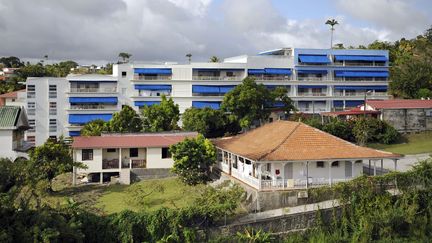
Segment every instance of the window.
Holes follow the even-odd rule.
[[[55,141],[57,140],[57,136],[49,136],[49,139]]]
[[[57,98],[57,90],[56,85],[49,85],[49,98]]]
[[[126,71],[122,71],[121,75],[122,73],[122,78],[125,78],[127,76],[127,72]]]
[[[57,107],[56,102],[49,102],[49,115],[56,115],[57,113]]]
[[[82,161],[91,160],[93,160],[93,149],[83,149],[82,152]]]
[[[28,115],[35,115],[35,109],[36,105],[35,107],[35,102],[28,102],[27,105],[28,111]]]
[[[266,166],[266,171],[271,172],[271,163],[267,163]]]
[[[49,132],[56,132],[57,130],[57,123],[56,119],[50,119],[49,122]]]
[[[27,136],[27,140],[29,143],[34,145],[35,143],[35,136]]]
[[[339,161],[334,161],[333,163],[332,161],[331,167],[339,167]]]
[[[131,148],[129,149],[130,153],[130,157],[138,157],[138,148]]]
[[[114,148],[109,148],[108,147],[107,152],[110,153],[116,152],[116,149]]]
[[[28,131],[29,132],[35,132],[35,120],[33,119],[29,119],[28,121],[30,128]]]
[[[234,73],[232,72],[226,72],[226,76],[229,77],[233,77],[234,75]]]
[[[169,148],[162,148],[162,159],[171,158],[171,154],[169,150]]]
[[[324,161],[318,161],[316,162],[317,168],[324,168]]]
[[[35,98],[35,85],[27,85],[27,98]]]

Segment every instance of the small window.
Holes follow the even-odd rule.
[[[317,168],[324,168],[324,162],[322,161],[318,161],[317,163],[316,161]]]
[[[93,160],[93,149],[83,149],[82,152],[82,161],[91,160]]]
[[[108,153],[112,153],[116,152],[116,149],[114,148],[108,148],[107,151]]]
[[[130,157],[138,157],[138,148],[131,148],[129,149],[130,153]]]
[[[234,73],[232,72],[226,72],[226,76],[229,77],[233,77],[234,75]]]
[[[55,141],[57,140],[57,136],[49,136],[49,139]]]
[[[127,76],[127,72],[126,71],[122,71],[122,78],[125,78]]]
[[[271,172],[271,163],[267,163],[266,166],[266,171]]]
[[[169,150],[169,148],[162,148],[162,159],[171,158],[171,154]]]
[[[339,167],[339,161],[334,161],[333,163],[332,161],[332,165],[331,163],[332,167]]]

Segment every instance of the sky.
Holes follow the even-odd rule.
[[[334,43],[342,43],[346,46],[367,45],[375,40],[394,41],[403,37],[413,38],[422,33],[432,25],[432,1],[428,0],[232,0],[30,0],[0,0],[0,56],[14,55],[26,60],[38,60],[47,54],[51,61],[75,60],[82,64],[117,62],[119,52],[131,53],[133,61],[169,61],[186,62],[186,53],[192,53],[192,61],[207,61],[212,55],[221,58],[245,54],[253,55],[261,51],[283,47],[330,48],[330,27],[324,24],[327,19],[334,18],[339,22],[334,33]]]

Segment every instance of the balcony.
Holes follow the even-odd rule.
[[[241,77],[239,76],[193,76],[192,80],[199,80],[216,81],[234,81],[241,80]]]
[[[310,93],[312,92],[308,92],[306,93],[298,93],[298,96],[301,97],[318,97],[327,96],[327,93],[320,93],[316,92]]]
[[[286,179],[262,180],[260,185],[260,189],[264,190],[293,189],[302,189],[314,187],[319,187],[327,185],[329,185],[341,182],[349,181],[350,179],[351,178],[341,179],[333,179],[329,180],[328,178],[311,178],[311,177],[307,179],[309,180],[303,179]]]
[[[107,159],[103,159],[102,164],[102,169],[119,169],[119,160],[117,159],[113,159],[109,160]]]
[[[301,112],[313,112],[315,113],[320,112],[324,112],[328,109],[321,107],[313,107],[315,108],[309,107],[298,107],[298,110]]]
[[[254,80],[261,81],[288,81],[293,80],[292,76],[256,76],[258,75],[253,76],[249,75],[254,78],[256,79]]]
[[[31,148],[32,146],[32,144],[27,142],[23,140],[19,140],[17,141],[13,141],[12,145],[12,149],[15,151],[24,152]]]
[[[326,76],[322,77],[297,77],[298,81],[325,81],[330,79]]]
[[[71,93],[116,93],[117,91],[117,87],[109,87],[97,88],[99,87],[91,88],[77,88],[71,87],[70,90]]]
[[[149,76],[138,75],[134,75],[134,80],[142,80],[146,81],[147,80],[152,81],[159,80],[157,81],[162,80],[162,81],[165,80],[171,80],[172,78],[172,76],[168,75]]]
[[[373,66],[381,67],[386,66],[385,62],[334,62],[333,65],[338,66],[362,66],[375,67]]]
[[[117,108],[117,106],[115,105],[111,105],[93,104],[85,104],[81,105],[72,105],[70,106],[70,110],[116,110]]]
[[[123,159],[122,162],[122,168],[131,168],[129,169],[138,168],[146,168],[146,160],[144,159],[132,159],[128,158],[130,159]]]
[[[334,96],[341,97],[363,97],[365,96],[365,92],[345,92],[345,94],[341,92],[336,92],[335,91]],[[368,94],[368,98],[370,96],[374,97],[377,96],[387,96],[389,95],[385,92],[374,92],[376,93]]]
[[[379,81],[388,81],[388,78],[372,78],[368,77],[360,78],[348,78],[338,77],[334,77],[333,81],[351,81],[362,82]]]

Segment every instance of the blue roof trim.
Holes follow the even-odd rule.
[[[364,104],[364,101],[362,100],[349,100],[345,101],[345,106],[348,107],[354,107]]]
[[[384,62],[388,61],[388,58],[386,56],[376,55],[336,55],[334,56],[336,61],[375,61]]]
[[[221,102],[217,101],[192,101],[192,107],[197,108],[203,108],[207,107],[218,110],[220,107]]]
[[[265,74],[265,70],[263,69],[248,69],[248,74]]]
[[[313,88],[327,88],[327,86],[325,85],[299,85],[298,88],[306,88],[304,89]]]
[[[117,97],[70,97],[69,99],[69,103],[100,103],[113,104],[117,104],[118,102],[118,101]]]
[[[291,69],[277,68],[265,68],[264,71],[265,69],[265,74],[269,74],[284,75],[290,75],[292,74],[292,70]]]
[[[140,107],[147,106],[151,106],[156,104],[160,104],[160,101],[136,101],[135,100],[134,105]]]
[[[138,90],[167,90],[171,91],[172,90],[172,86],[170,85],[144,85],[138,84],[140,85],[135,85],[135,89]]]
[[[338,70],[336,71],[335,72],[335,76],[338,77],[389,77],[389,72],[387,71],[360,71],[348,70],[340,71],[342,70]]]
[[[235,85],[192,85],[192,92],[194,93],[198,93],[217,94],[224,94],[230,91],[235,88]]]
[[[100,119],[105,121],[109,121],[112,117],[112,114],[70,114],[69,117],[69,123],[72,124],[76,124],[83,125],[94,120]]]
[[[333,102],[333,106],[336,107],[343,107],[344,105],[344,101],[342,100],[334,100]]]
[[[329,72],[326,70],[297,70],[297,74],[326,74]]]
[[[335,90],[385,90],[385,92],[388,88],[388,86],[335,86]]]
[[[69,136],[72,137],[80,136],[81,134],[81,132],[79,131],[69,131]]]
[[[135,74],[158,74],[171,75],[172,73],[172,69],[170,68],[135,68],[134,71]]]
[[[311,55],[299,54],[299,56],[298,56],[301,63],[307,63],[324,64],[331,63],[331,61],[327,55]]]

